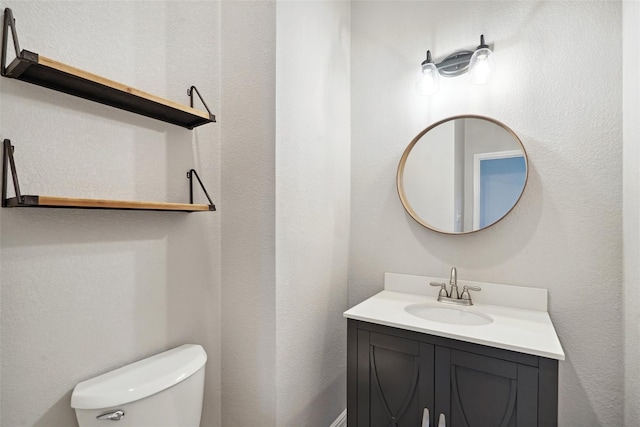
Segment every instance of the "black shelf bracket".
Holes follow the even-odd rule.
[[[202,97],[200,93],[196,87],[192,85],[188,90],[187,93],[190,98],[190,107],[194,109],[194,90],[195,92],[205,108],[209,114],[212,122],[216,123],[215,115],[211,113],[211,112],[206,103]]]
[[[1,73],[3,76],[6,75],[6,61],[8,42],[8,31],[10,27],[11,33],[13,41],[16,57],[20,57],[20,48],[16,29],[15,24],[15,20],[13,16],[12,10],[9,8],[5,8],[4,12],[3,29],[3,37],[1,57]]]
[[[8,170],[10,166],[14,189],[18,203],[20,204],[24,203],[24,196],[22,196],[19,185],[15,163],[13,155],[14,147],[9,139],[4,139],[3,144],[3,159],[2,182],[2,207],[7,207],[7,192]]]
[[[203,191],[209,202],[209,211],[216,211],[215,205],[213,203],[204,185],[200,179],[195,169],[192,169],[186,173],[190,183],[190,203],[193,204],[193,177],[195,176],[200,186]]]

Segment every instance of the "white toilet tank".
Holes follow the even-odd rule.
[[[206,353],[200,345],[187,344],[142,360],[80,383],[74,389],[71,400],[80,427],[199,427],[202,409]]]

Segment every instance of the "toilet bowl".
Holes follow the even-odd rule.
[[[77,384],[72,394],[71,407],[75,409],[77,419],[80,427],[199,427],[202,409],[206,353],[200,345],[187,344],[139,361]]]

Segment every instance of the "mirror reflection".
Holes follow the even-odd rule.
[[[435,231],[452,234],[468,233],[480,230],[497,222],[510,212],[522,195],[527,181],[527,158],[523,145],[515,133],[502,123],[489,118],[478,116],[459,116],[440,121],[429,127],[416,136],[404,152],[398,168],[397,183],[400,199],[408,213],[420,224]]]

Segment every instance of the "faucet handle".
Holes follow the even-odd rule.
[[[439,290],[438,298],[445,297],[449,297],[449,293],[447,291],[446,287],[446,283],[436,282],[430,282],[431,287],[432,286],[441,287],[440,292]]]
[[[469,293],[470,289],[472,291],[481,291],[481,287],[477,286],[469,285],[463,285],[463,290],[460,296],[460,299],[467,300],[471,302],[471,298]]]

